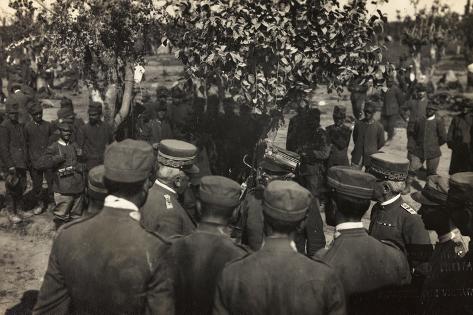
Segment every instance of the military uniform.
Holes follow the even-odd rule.
[[[218,282],[215,297],[213,314],[345,314],[345,302],[342,284],[332,269],[320,261],[315,261],[296,253],[286,237],[269,236],[265,240],[263,248],[253,254],[232,262],[225,267]],[[310,192],[293,182],[275,180],[269,183],[264,194],[264,215],[279,221],[295,224],[304,218],[311,201]]]
[[[388,136],[388,140],[392,140],[394,136],[395,131],[394,130],[399,114],[400,107],[404,105],[404,96],[402,90],[396,85],[391,85],[387,90],[384,95],[383,106],[381,114],[381,121]]]
[[[300,138],[301,134],[301,130],[304,123],[306,110],[303,108],[298,109],[298,113],[289,120],[287,135],[286,144],[286,149],[290,151],[297,152],[299,145]]]
[[[412,267],[416,267],[419,263],[426,262],[430,257],[432,250],[429,234],[425,228],[421,218],[402,198],[400,194],[383,203],[378,202],[372,207],[369,230],[369,234],[379,240],[389,240],[394,242],[405,251]],[[385,153],[372,154],[372,163],[368,171],[381,180],[404,181],[407,177],[407,170],[409,163],[407,159],[402,160]]]
[[[225,232],[226,226],[212,222],[207,222],[204,217],[196,230],[189,235],[174,239],[172,249],[175,265],[176,314],[188,315],[195,314],[211,314],[217,278],[225,265],[232,260],[245,256],[247,252],[243,247],[237,246]],[[207,204],[220,206],[231,209],[239,203],[240,185],[229,179],[218,176],[204,176],[199,191],[201,200]]]
[[[473,116],[471,112],[467,113],[464,113],[454,117],[448,129],[447,142],[448,146],[452,151],[449,173],[450,175],[461,172],[473,171],[472,142],[471,133],[473,122]]]
[[[352,111],[354,115],[357,120],[360,120],[362,116],[363,109],[367,96],[368,87],[364,84],[360,84],[362,80],[356,80],[349,85],[348,90],[351,92],[350,97],[351,102],[352,106]]]
[[[339,125],[335,124],[331,125],[326,128],[327,134],[331,144],[331,150],[330,155],[328,159],[328,168],[338,165],[344,165],[348,166],[350,164],[348,158],[347,152],[352,132],[351,128],[342,123]],[[335,120],[336,119],[344,120],[346,116],[346,111],[345,107],[335,106],[333,115]]]
[[[194,219],[181,205],[178,200],[179,196],[174,189],[161,182],[157,179],[151,188],[146,201],[142,208],[142,224],[147,228],[153,231],[156,231],[165,236],[180,235],[186,235],[192,232],[196,227],[196,223]],[[158,154],[158,162],[162,165],[175,168],[194,168],[194,162],[197,149],[193,144],[177,140],[167,139],[160,142]]]
[[[171,265],[169,259],[169,242],[158,234],[146,231],[137,221],[138,207],[133,202],[111,195],[106,198],[104,209],[95,216],[73,222],[61,228],[53,245],[48,266],[33,314],[174,314],[174,306],[172,294]],[[146,143],[132,140],[125,140],[120,143],[111,144],[105,153],[105,177],[116,182],[131,183],[146,180],[154,162],[153,148]]]

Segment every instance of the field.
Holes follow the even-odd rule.
[[[31,304],[34,299],[35,291],[39,289],[45,270],[54,232],[51,215],[45,214],[31,219],[24,226],[12,227],[4,215],[0,217],[0,271],[0,315],[9,309],[8,314],[25,314],[18,305],[23,298],[23,305]],[[171,55],[162,55],[150,58],[146,71],[146,80],[137,88],[155,90],[158,85],[171,86],[174,81],[180,77],[182,68]],[[338,104],[347,106],[348,111],[351,115],[351,107],[347,93],[340,95],[328,95],[322,86],[313,95],[312,103],[315,107],[320,101],[324,101],[326,105],[319,107],[322,112],[322,126],[326,127],[333,122],[331,116],[334,106]],[[390,146],[383,148],[383,151],[390,152],[400,157],[406,157],[406,140],[405,129],[400,126],[394,140]],[[82,89],[80,94],[73,96],[69,92],[55,91],[59,95],[66,95],[72,98],[76,105],[76,111],[78,115],[86,120],[86,105],[88,101],[88,95],[86,89]],[[451,151],[443,145],[439,173],[447,176]],[[55,119],[58,104],[57,100],[49,102],[51,107],[45,110],[45,120]],[[284,125],[274,136],[275,143],[284,146],[288,125]],[[449,68],[454,65],[456,70],[461,70],[461,61],[449,57],[444,61],[442,69]],[[326,227],[325,231],[328,243],[332,240],[333,228]],[[465,72],[457,71],[461,81],[465,81]],[[287,123],[294,113],[288,113],[285,117]],[[449,121],[451,113],[441,112]],[[367,213],[364,220],[365,224],[368,224],[369,213]],[[411,199],[407,197],[414,207],[419,207]],[[0,191],[4,192],[3,181],[0,185]],[[423,181],[418,184],[423,186]]]

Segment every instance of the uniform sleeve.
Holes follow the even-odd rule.
[[[384,146],[385,144],[385,136],[383,127],[379,124],[378,125],[377,142],[378,150]]]
[[[443,118],[442,118],[438,120],[438,125],[437,123],[438,129],[438,137],[439,147],[447,142],[447,135],[444,120]]]
[[[53,315],[70,314],[69,310],[71,302],[71,298],[65,284],[63,275],[62,275],[57,257],[57,241],[55,241],[53,245],[49,259],[48,266],[43,283],[39,292],[37,301],[32,314],[36,315],[45,314],[55,314]]]
[[[416,267],[423,263],[427,262],[430,258],[433,251],[433,247],[431,243],[428,231],[426,230],[422,220],[419,215],[410,215],[406,218],[403,230],[404,240],[405,241],[407,254],[411,267]]]
[[[325,314],[330,315],[342,315],[346,314],[346,304],[344,290],[343,286],[340,280],[332,270],[332,275],[329,280],[325,287],[326,288],[325,292],[326,310]]]
[[[174,298],[172,270],[172,259],[170,247],[168,244],[166,248],[162,253],[162,256],[159,260],[159,264],[154,273],[153,277],[148,285],[147,300],[146,314],[174,314]]]
[[[319,210],[314,207],[310,207],[304,231],[305,236],[307,240],[306,249],[308,257],[313,257],[317,251],[325,247],[326,243],[325,236],[323,230],[323,222]]]
[[[247,245],[254,251],[261,249],[264,237],[264,225],[263,221],[264,221],[260,206],[259,208],[254,207],[254,208],[250,207],[248,202],[245,202],[244,209],[246,216],[246,220],[244,228],[245,231],[243,232],[246,236],[248,243]],[[253,200],[256,202],[258,200]]]
[[[226,293],[223,289],[223,279],[222,276],[218,282],[215,292],[213,310],[212,314],[215,315],[225,315],[230,314],[230,310],[229,310],[227,305],[226,304],[226,299],[225,295]]]

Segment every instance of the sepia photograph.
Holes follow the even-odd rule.
[[[473,0],[0,0],[0,315],[169,315],[473,315],[473,252],[469,251],[473,228]]]

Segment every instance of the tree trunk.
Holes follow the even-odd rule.
[[[133,89],[134,85],[134,68],[130,65],[126,65],[126,71],[125,75],[123,95],[122,99],[121,106],[118,112],[115,116],[113,126],[115,129],[125,120],[129,113],[130,113]]]
[[[422,76],[421,63],[421,54],[422,53],[418,52],[414,54],[413,59],[415,66],[415,70],[416,78],[420,78]]]

